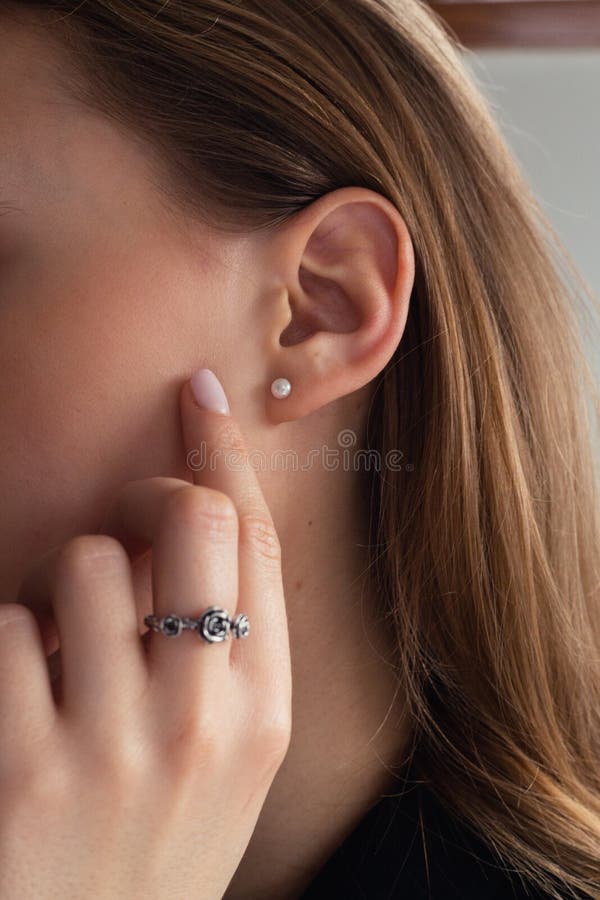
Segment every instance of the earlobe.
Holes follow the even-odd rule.
[[[285,283],[286,327],[280,331],[268,366],[273,375],[268,382],[267,403],[270,420],[283,421],[299,418],[363,387],[382,371],[400,342],[406,321],[415,268],[412,242],[407,228],[398,210],[383,196],[364,188],[342,188],[319,199],[286,222],[275,242],[280,261],[279,272]],[[278,321],[283,320],[279,306]]]

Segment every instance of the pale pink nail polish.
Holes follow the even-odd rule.
[[[219,412],[226,415],[230,415],[230,409],[225,392],[219,380],[212,370],[208,369],[200,369],[193,373],[190,379],[190,385],[195,398],[199,406],[208,410]]]

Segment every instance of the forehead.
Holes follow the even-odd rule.
[[[150,156],[131,135],[100,113],[83,105],[69,93],[65,76],[74,71],[65,49],[28,14],[17,18],[0,14],[0,197],[2,201],[33,209],[41,203],[57,202],[84,195],[88,202],[97,203],[99,193],[104,195],[133,194],[137,188],[147,190]]]
[[[36,118],[62,108],[66,111],[73,108],[74,101],[62,87],[61,79],[71,67],[66,53],[60,46],[50,31],[28,14],[16,17],[2,13],[0,17],[0,99],[3,129],[7,126],[13,131],[19,126],[34,124]]]
[[[64,169],[65,145],[68,141],[68,120],[73,117],[66,97],[61,96],[56,79],[57,49],[41,37],[31,28],[3,15],[0,19],[0,118],[2,122],[0,133],[0,182],[3,195],[17,191],[20,197],[25,193],[35,194],[41,180],[46,186],[52,183],[51,175]]]

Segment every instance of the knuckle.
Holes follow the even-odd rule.
[[[240,528],[243,540],[246,540],[255,553],[266,560],[280,562],[281,558],[281,544],[273,524],[266,516],[259,514],[247,514],[240,518]]]
[[[68,793],[70,780],[69,774],[64,766],[55,761],[50,762],[47,758],[25,756],[18,763],[11,767],[7,767],[2,773],[2,792],[3,804],[10,804],[16,809],[24,805],[29,811],[32,807],[40,810],[56,807]]]
[[[282,764],[286,756],[289,746],[289,735],[282,729],[271,729],[263,734],[259,743],[260,758],[265,769],[268,774],[273,774]]]
[[[59,572],[86,571],[100,565],[105,570],[107,562],[111,560],[120,565],[128,559],[125,549],[117,539],[108,535],[78,535],[67,541],[62,547],[57,560],[57,568]]]
[[[14,602],[8,602],[0,604],[0,629],[4,626],[12,626],[33,628],[37,623],[33,612],[27,607],[22,604]],[[12,631],[5,634],[12,636]],[[3,633],[0,631],[0,639]]]
[[[223,742],[223,736],[215,724],[202,715],[197,713],[180,720],[167,739],[164,749],[169,766],[181,776],[196,773],[207,765],[216,762],[221,754]]]
[[[121,789],[128,791],[151,771],[152,763],[149,750],[141,734],[134,731],[130,732],[119,723],[109,731],[110,737],[95,743],[86,756],[86,766],[96,782],[101,783],[117,795]]]
[[[227,494],[205,486],[197,485],[190,485],[177,490],[168,501],[168,512],[178,520],[193,527],[199,524],[217,529],[229,530],[237,527],[237,512],[234,502]]]
[[[281,764],[288,751],[291,739],[291,715],[283,710],[269,716],[265,716],[256,731],[256,744],[258,752],[268,767]]]

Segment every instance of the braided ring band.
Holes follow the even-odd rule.
[[[233,620],[224,609],[214,606],[209,606],[199,618],[182,617],[175,614],[170,614],[161,618],[153,614],[146,615],[144,623],[154,631],[159,632],[168,637],[177,637],[186,629],[195,631],[199,638],[211,643],[224,641],[230,634],[236,638],[244,638],[248,636],[250,628],[250,624],[246,614],[240,612]]]

